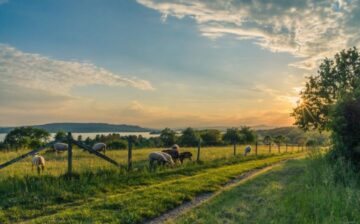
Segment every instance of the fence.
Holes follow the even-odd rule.
[[[59,174],[66,173],[70,176],[74,170],[77,172],[86,171],[99,168],[107,168],[112,167],[116,169],[132,170],[147,167],[147,159],[149,152],[158,151],[162,150],[157,148],[143,149],[134,149],[131,139],[129,139],[128,146],[128,150],[111,150],[107,151],[106,155],[96,151],[82,142],[76,141],[71,137],[71,133],[70,132],[65,140],[69,144],[67,154],[59,155],[46,154],[47,168],[49,172]],[[203,147],[200,141],[196,147],[181,148],[180,151],[190,151],[193,155],[193,160],[198,162],[203,161],[209,161],[222,158],[229,158],[234,156],[239,156],[243,155],[245,145],[234,145],[211,147]],[[257,142],[251,145],[252,149],[249,154],[254,156],[279,153],[304,151],[306,147],[302,145],[285,144],[281,145],[276,145],[272,144],[268,145]],[[44,146],[21,155],[20,155],[0,165],[0,170],[14,164],[22,161],[26,158],[40,152],[53,145],[55,142],[51,142]],[[24,164],[20,169],[13,169],[17,172],[22,172],[16,170],[27,169],[28,165]],[[84,154],[80,149],[84,150],[88,154]],[[4,161],[1,157],[0,161]]]

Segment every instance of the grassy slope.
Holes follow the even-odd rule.
[[[97,174],[90,173],[81,175],[76,179],[67,182],[63,177],[57,178],[51,176],[38,178],[33,177],[8,180],[7,185],[2,182],[0,186],[1,195],[5,196],[0,205],[4,209],[0,209],[0,222],[11,222],[25,220],[38,223],[43,222],[49,223],[67,222],[132,223],[138,223],[147,218],[155,217],[167,210],[176,206],[200,193],[213,191],[219,188],[225,181],[246,171],[292,157],[297,154],[287,154],[252,161],[250,156],[249,161],[239,162],[245,160],[239,157],[228,160],[221,160],[200,165],[192,164],[174,169],[161,171],[157,173],[139,172],[127,174],[109,171],[103,171]],[[16,190],[11,190],[14,185]]]
[[[360,201],[359,175],[346,168],[346,164],[341,164],[334,167],[331,166],[322,158],[318,156],[314,158],[303,160],[295,160],[287,162],[284,166],[278,168],[271,172],[258,177],[242,185],[223,193],[189,213],[185,214],[178,219],[175,223],[292,223],[360,223],[360,217],[359,211]]]

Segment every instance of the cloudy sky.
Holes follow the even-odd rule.
[[[360,2],[356,0],[305,0],[301,1],[275,0],[139,0],[135,1],[101,0],[0,0],[0,126],[37,124],[53,122],[102,122],[136,124],[149,127],[200,127],[254,125],[285,126],[293,124],[289,114],[296,103],[298,92],[304,84],[304,77],[315,73],[320,60],[332,56],[341,49],[360,45]]]

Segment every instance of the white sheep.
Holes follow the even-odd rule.
[[[248,145],[245,147],[244,154],[245,157],[248,153],[252,152],[251,151],[251,147],[252,146]]]
[[[60,152],[67,151],[69,146],[67,145],[69,144],[63,143],[58,143],[60,142],[56,143],[53,145],[53,147],[56,152]]]
[[[156,162],[159,164],[164,165],[167,163],[171,165],[173,165],[175,164],[173,160],[172,159],[171,155],[168,154],[163,152],[151,152],[149,155],[149,160],[150,170],[153,166],[155,161]]]
[[[99,152],[99,151],[103,151],[105,155],[106,149],[106,144],[104,143],[97,143],[93,145],[92,149]]]
[[[32,159],[32,171],[35,165],[37,168],[38,173],[40,174],[41,170],[44,171],[45,167],[45,161],[44,157],[39,155],[35,155]]]

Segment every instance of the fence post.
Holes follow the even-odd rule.
[[[201,140],[198,141],[197,154],[197,162],[201,161],[200,160],[200,156],[201,144]]]
[[[128,170],[129,172],[132,168],[132,142],[131,137],[128,137]]]
[[[236,155],[236,142],[234,142],[233,149],[234,153],[233,151],[235,157]]]
[[[67,138],[68,144],[68,175],[71,176],[72,174],[72,137],[71,132],[68,132]]]
[[[285,150],[286,154],[288,150],[288,143],[286,143],[285,148],[286,146]]]
[[[269,143],[269,153],[271,153],[271,143]]]
[[[281,145],[281,143],[279,143],[278,147],[278,151],[279,155],[280,153],[281,149],[280,151]]]
[[[255,154],[257,157],[258,153],[258,141],[256,141],[255,144]]]

